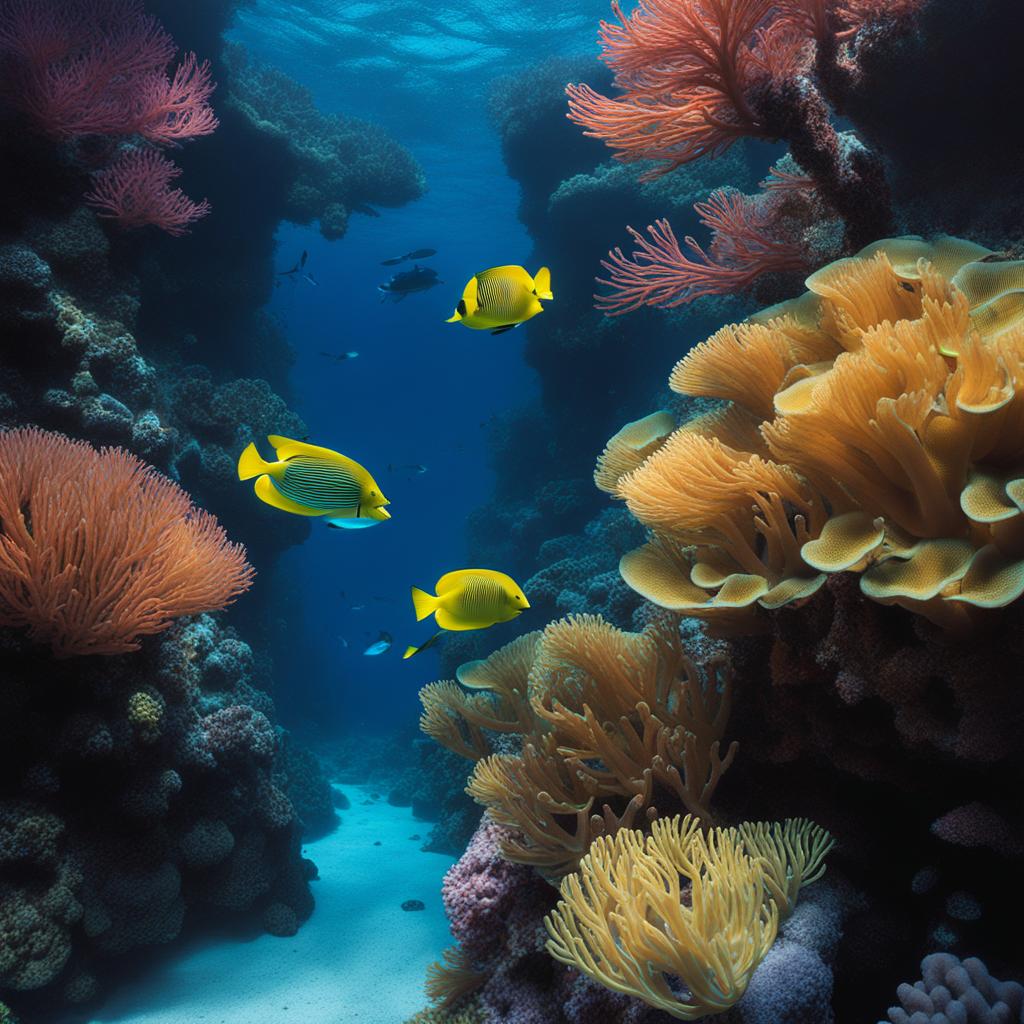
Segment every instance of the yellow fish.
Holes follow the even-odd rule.
[[[482,629],[514,618],[530,606],[518,584],[509,576],[500,572],[484,569],[464,569],[447,573],[437,581],[435,596],[415,587],[411,590],[417,622],[433,614],[440,630],[459,631]],[[440,634],[435,634],[428,642],[418,647],[408,647],[403,657],[407,658],[432,645]]]
[[[238,474],[240,481],[256,477],[255,492],[262,501],[276,508],[298,515],[323,518],[330,527],[348,529],[366,528],[391,518],[384,506],[389,504],[375,480],[365,468],[353,460],[332,450],[271,434],[267,440],[277,453],[277,461],[269,462],[262,458],[254,444],[250,443],[238,459]]]
[[[530,606],[518,584],[507,574],[487,569],[463,569],[447,573],[436,582],[436,596],[415,587],[411,590],[417,622],[433,614],[439,628],[451,631],[475,630],[513,619]]]
[[[495,335],[505,332],[543,311],[540,300],[552,300],[550,273],[547,267],[541,267],[534,279],[522,266],[502,266],[486,270],[471,278],[453,315],[446,323],[460,322],[471,329],[488,330]]]

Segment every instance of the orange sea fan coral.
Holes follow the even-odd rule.
[[[603,56],[623,94],[616,98],[605,97],[585,85],[570,85],[567,89],[571,117],[591,135],[605,140],[622,160],[653,159],[668,162],[667,170],[706,155],[717,155],[740,137],[770,137],[772,133],[751,107],[747,95],[754,84],[773,75],[784,76],[797,66],[800,42],[778,29],[760,32],[777,6],[773,0],[645,0],[627,17],[617,0],[611,0],[616,22],[602,22],[600,32]]]
[[[116,448],[97,450],[85,442],[31,428],[0,432],[0,625],[25,629],[33,641],[49,644],[57,657],[93,654],[117,654],[137,649],[140,636],[164,631],[176,617],[222,608],[249,587],[253,574],[241,546],[230,544],[214,516],[193,506],[185,491],[131,454]]]
[[[862,593],[875,600],[903,605],[949,628],[968,628],[980,609],[1006,605],[1024,594],[1024,261],[992,261],[989,251],[959,239],[907,237],[876,242],[860,254],[823,268],[807,279],[809,293],[718,332],[677,364],[670,383],[680,393],[725,399],[758,426],[758,444],[749,443],[736,429],[718,438],[713,425],[682,426],[638,467],[620,476],[613,491],[652,532],[652,542],[621,560],[622,575],[635,590],[666,608],[702,617],[727,630],[756,628],[757,611],[807,599],[832,572],[860,572]]]

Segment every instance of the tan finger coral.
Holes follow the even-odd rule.
[[[969,629],[984,609],[1003,607],[1024,593],[1024,261],[994,260],[988,250],[960,239],[907,237],[880,241],[811,275],[806,294],[720,331],[690,352],[674,369],[669,384],[680,393],[726,400],[725,410],[684,424],[616,483],[613,492],[652,533],[648,544],[624,557],[619,568],[626,582],[650,601],[675,611],[704,618],[719,632],[756,631],[765,612],[810,598],[831,573],[858,572],[863,594],[881,603],[901,605],[950,629]]]
[[[542,876],[554,881],[574,869],[595,838],[653,820],[662,811],[685,810],[709,824],[711,799],[721,777],[735,757],[736,745],[722,746],[731,700],[732,672],[725,658],[713,659],[702,672],[688,657],[680,641],[677,618],[666,616],[640,633],[622,632],[597,616],[573,616],[550,624],[542,633],[521,637],[484,660],[461,667],[457,675],[466,690],[451,682],[432,683],[421,692],[423,730],[456,753],[477,761],[466,790],[508,831],[500,845],[506,859],[534,866]],[[491,753],[486,730],[520,733],[523,746],[519,754]]]

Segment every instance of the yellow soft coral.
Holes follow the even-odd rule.
[[[720,331],[688,354],[675,368],[669,384],[680,393],[726,400],[724,410],[684,425],[654,448],[642,463],[611,478],[605,465],[604,483],[653,534],[647,545],[623,557],[620,568],[626,582],[648,599],[668,609],[705,618],[718,632],[755,631],[765,611],[808,599],[833,572],[856,572],[869,599],[908,608],[948,628],[967,629],[982,609],[1005,606],[1024,592],[1024,262],[987,260],[991,253],[971,243],[944,237],[928,242],[916,237],[884,240],[818,271],[807,280],[809,293]]]
[[[779,919],[777,906],[764,898],[762,862],[747,855],[733,832],[716,830],[703,834],[689,817],[655,822],[649,837],[635,831],[621,831],[614,837],[596,840],[577,873],[563,880],[559,905],[544,921],[551,937],[546,948],[557,960],[579,969],[608,988],[639,998],[678,1019],[692,1020],[729,1009],[744,993],[753,972],[775,940]]]
[[[780,919],[790,913],[800,888],[824,874],[823,860],[833,843],[828,833],[806,820],[789,820],[782,824],[749,824],[737,829],[702,829],[690,815],[654,822],[649,836],[628,829],[595,842],[575,873],[562,881],[558,906],[544,921],[550,936],[547,948],[554,958],[583,972],[609,988],[640,999],[680,1020],[692,1020],[726,1011],[746,992],[751,976],[775,940]]]
[[[457,945],[444,950],[441,961],[430,964],[427,970],[426,990],[428,997],[438,1011],[450,1012],[460,1005],[465,1006],[465,1001],[486,981],[486,975],[474,968],[462,949]]]

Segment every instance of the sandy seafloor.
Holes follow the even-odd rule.
[[[247,940],[196,943],[147,968],[136,980],[125,983],[89,1020],[95,1024],[347,1024],[397,1024],[425,1006],[423,987],[426,968],[451,941],[440,897],[441,879],[454,859],[444,855],[422,852],[413,835],[425,837],[431,825],[414,819],[409,808],[390,807],[383,798],[366,805],[373,787],[341,786],[353,806],[341,813],[343,822],[331,835],[305,845],[304,851],[318,866],[320,879],[312,884],[317,908],[295,937],[279,938],[264,934]],[[427,905],[424,911],[402,911],[402,902],[415,898]]]

